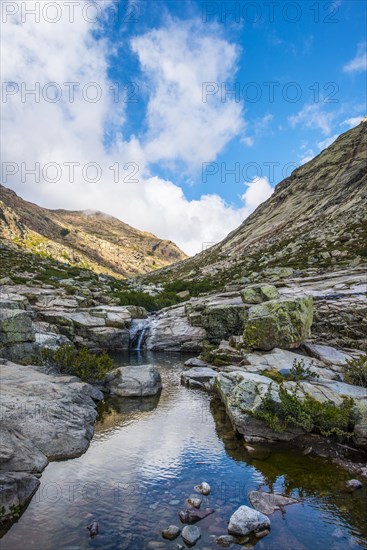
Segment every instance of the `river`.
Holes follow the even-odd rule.
[[[180,386],[180,356],[172,354],[137,353],[114,357],[118,365],[153,363],[159,366],[164,388],[158,398],[128,400],[111,397],[100,405],[94,436],[88,451],[78,459],[49,463],[41,478],[41,485],[26,510],[1,540],[1,549],[24,550],[71,550],[97,548],[108,550],[136,550],[163,549],[172,550],[182,543],[181,537],[171,542],[162,540],[161,531],[171,524],[181,525],[177,513],[185,507],[185,499],[195,492],[193,486],[204,480],[212,486],[210,497],[204,497],[202,507],[208,506],[215,509],[215,513],[196,524],[201,530],[202,536],[195,548],[202,550],[221,548],[213,542],[214,536],[227,533],[226,527],[231,514],[242,504],[249,504],[247,496],[250,490],[274,491],[300,499],[300,503],[286,507],[284,513],[276,512],[271,517],[272,526],[270,536],[257,541],[250,540],[249,549],[256,543],[256,550],[338,550],[367,548],[367,488],[351,494],[344,492],[343,484],[351,475],[322,459],[303,455],[296,451],[280,449],[258,449],[255,457],[249,457],[241,440],[233,431],[220,402],[208,393]],[[94,519],[99,520],[100,534],[91,539],[86,526]]]

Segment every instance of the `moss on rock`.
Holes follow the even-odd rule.
[[[309,297],[303,298],[274,300],[261,304],[252,306],[248,312],[248,318],[245,324],[243,336],[244,344],[247,349],[253,349],[270,350],[276,347],[284,349],[299,347],[304,340],[309,336],[313,318],[313,300]]]

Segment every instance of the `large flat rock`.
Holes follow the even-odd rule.
[[[171,308],[158,313],[152,320],[150,324],[146,345],[147,349],[156,351],[160,350],[173,351],[201,351],[203,341],[206,337],[206,333],[205,329],[201,327],[191,326],[186,318],[184,305],[179,307]]]
[[[19,365],[5,360],[0,360],[1,408],[0,428],[2,436],[2,443],[0,455],[0,489],[5,495],[4,505],[8,514],[11,503],[23,505],[36,489],[38,485],[32,478],[44,469],[49,460],[71,458],[81,455],[87,448],[93,433],[93,426],[96,416],[95,401],[102,399],[103,395],[99,390],[75,377],[52,374],[46,374],[40,367]]]
[[[153,396],[159,393],[162,388],[161,376],[157,367],[153,365],[141,365],[135,366],[120,367],[114,370],[106,376],[105,383],[106,387],[111,394],[123,397],[134,397]]]

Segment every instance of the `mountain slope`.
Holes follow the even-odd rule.
[[[214,287],[235,280],[249,271],[254,272],[278,266],[301,269],[345,265],[351,262],[363,262],[367,254],[367,119],[363,120],[358,126],[339,136],[336,141],[312,160],[294,171],[290,176],[278,184],[272,196],[265,202],[234,231],[218,244],[192,258],[151,275],[147,279],[153,281],[162,281],[176,279],[191,280],[199,277],[211,279]]]
[[[56,210],[49,210],[23,200],[14,192],[0,185],[0,238],[13,242],[28,250],[50,256],[58,260],[92,269],[97,272],[120,276],[131,276],[157,269],[186,258],[185,254],[172,242],[160,239],[149,233],[137,230],[115,218],[99,212]]]

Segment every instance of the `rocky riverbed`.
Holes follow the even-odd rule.
[[[150,315],[142,307],[100,303],[96,294],[90,307],[85,300],[88,288],[73,280],[57,288],[40,284],[14,285],[11,280],[2,280],[0,296],[0,324],[3,448],[0,459],[0,483],[4,497],[3,519],[15,517],[38,488],[40,474],[49,461],[78,456],[86,450],[92,437],[96,403],[103,398],[102,391],[71,376],[62,376],[53,371],[29,364],[41,349],[55,349],[64,344],[85,346],[92,350],[122,351],[136,346],[151,350],[189,352],[195,355],[186,363],[181,382],[190,387],[214,392],[222,401],[234,429],[250,450],[254,444],[287,442],[309,454],[328,456],[361,476],[367,475],[363,453],[367,450],[367,390],[344,382],[343,367],[347,361],[359,357],[366,348],[365,325],[367,303],[364,272],[358,266],[348,272],[327,272],[321,276],[311,271],[301,278],[291,270],[271,275],[267,281],[251,281],[225,292],[189,299],[185,302]],[[279,402],[280,388],[296,392],[300,401],[310,396],[317,402],[342,406],[346,397],[353,399],[353,436],[340,443],[307,433],[298,426],[287,426],[282,432],[270,428],[257,414],[261,409],[265,396],[271,393],[274,402]],[[109,375],[102,389],[122,398],[159,395],[162,384],[154,366],[147,365],[146,369],[118,369]],[[301,361],[309,375],[300,381],[286,380],[294,364]],[[70,295],[69,286],[78,289]],[[196,356],[205,349],[200,359]]]
[[[99,415],[95,425],[95,434],[87,451],[77,459],[49,463],[42,476],[39,488],[22,516],[4,536],[2,545],[19,550],[23,547],[26,536],[29,549],[53,549],[57,539],[63,547],[100,548],[111,550],[115,548],[158,550],[186,547],[182,536],[201,534],[194,548],[206,550],[224,547],[239,548],[235,543],[239,540],[248,548],[255,546],[260,550],[268,547],[325,549],[329,543],[337,550],[348,547],[356,550],[365,544],[367,534],[364,530],[366,487],[350,492],[345,485],[353,476],[322,458],[277,445],[263,445],[244,446],[242,438],[237,436],[221,402],[212,394],[180,385],[183,356],[176,355],[135,353],[126,356],[116,355],[116,363],[120,365],[158,364],[163,387],[160,395],[138,399],[109,397],[98,405]],[[215,511],[192,524],[180,521],[180,513],[190,509],[193,515],[208,509]],[[240,508],[242,512],[234,517],[236,528],[251,529],[248,535],[229,534],[228,529],[229,522]],[[170,526],[176,526],[180,532],[174,540],[164,539],[162,533]],[[210,485],[211,491],[205,495],[194,489],[204,481]],[[254,509],[267,517],[266,524],[254,522]],[[95,521],[98,525],[98,535],[91,537],[88,529]],[[194,498],[201,501],[198,509],[188,502]]]

